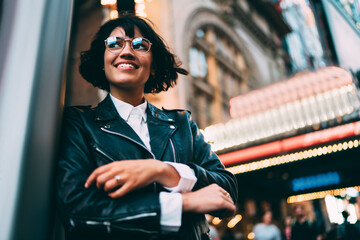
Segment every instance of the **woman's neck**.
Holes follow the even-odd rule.
[[[111,89],[110,91],[113,97],[114,97],[133,106],[137,106],[143,103],[144,101],[144,95],[143,91],[132,91],[128,89],[125,90],[127,91],[118,90],[120,89],[114,89],[116,90]]]

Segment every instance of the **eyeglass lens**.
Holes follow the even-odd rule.
[[[131,48],[135,51],[139,53],[145,53],[149,51],[151,46],[151,45],[150,41],[144,38],[135,38],[132,40],[126,40],[122,38],[113,36],[105,40],[105,44],[108,49],[113,52],[116,52],[124,48],[126,44],[126,41],[130,41],[131,43]]]

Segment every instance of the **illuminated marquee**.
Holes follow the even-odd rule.
[[[343,69],[335,67],[329,67],[314,73],[308,73],[294,77],[286,81],[276,83],[262,89],[252,91],[247,94],[236,97],[230,100],[230,112],[233,119],[227,122],[214,125],[205,128],[203,132],[206,140],[211,144],[214,151],[219,151],[224,150],[282,134],[293,135],[300,129],[307,127],[317,131],[321,127],[326,127],[329,121],[334,121],[340,124],[344,116],[355,118],[359,116],[355,114],[360,108],[360,101],[357,95],[356,88],[353,83],[351,74]]]
[[[351,123],[331,128],[305,134],[293,137],[264,144],[235,151],[229,153],[221,154],[219,156],[224,165],[229,166],[239,163],[261,158],[273,155],[280,155],[286,152],[291,152],[296,150],[305,148],[343,139],[352,137],[360,135],[360,121]],[[358,141],[353,142],[351,140],[352,146],[358,146]],[[333,149],[332,147],[331,151],[332,153]]]

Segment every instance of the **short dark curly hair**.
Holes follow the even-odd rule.
[[[136,16],[132,14],[122,14],[116,19],[111,20],[102,25],[93,40],[89,50],[81,52],[80,57],[80,63],[79,70],[83,78],[95,86],[107,91],[110,90],[108,81],[103,70],[104,66],[104,58],[105,46],[104,41],[111,33],[115,28],[119,27],[123,28],[127,36],[134,37],[134,28],[137,27],[140,31],[142,35],[152,43],[151,50],[153,58],[153,62],[152,66],[155,74],[150,76],[145,85],[144,93],[158,93],[167,90],[175,85],[179,74],[187,75],[188,71],[180,67],[181,63],[174,54],[170,52],[169,48],[165,45],[164,41],[153,29],[149,24],[153,25],[150,20]]]

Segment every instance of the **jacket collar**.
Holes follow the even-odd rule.
[[[95,115],[95,120],[97,121],[106,122],[114,120],[122,119],[119,115],[114,104],[111,99],[110,94],[108,94],[103,101],[101,101],[95,109],[96,114]],[[153,118],[164,122],[173,123],[175,122],[175,120],[167,114],[153,105],[149,103],[148,102],[147,110],[146,108],[147,116],[151,115]]]
[[[175,120],[167,114],[153,105],[149,103],[148,102],[148,106],[147,110],[148,116],[150,115],[154,118],[164,122],[173,123],[175,122]]]
[[[170,139],[173,133],[177,130],[177,126],[174,119],[166,113],[157,108],[148,102],[148,106],[146,111],[147,115],[147,121],[150,138],[151,151],[155,155],[156,159],[161,159],[162,156],[167,145],[170,144]],[[145,148],[145,146],[141,139],[127,123],[119,115],[109,95],[101,102],[98,105],[95,109],[95,121],[99,123],[100,127],[104,130],[109,133],[113,133],[130,138],[134,141],[141,145]]]
[[[108,122],[108,121],[117,120],[121,119],[113,103],[109,94],[108,94],[103,101],[100,102],[96,108],[95,106],[95,121]]]

